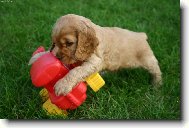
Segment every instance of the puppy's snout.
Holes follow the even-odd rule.
[[[58,51],[58,48],[56,47],[54,47],[50,49],[50,51],[55,57]]]
[[[56,52],[52,51],[52,53],[55,57],[56,55],[56,58],[60,59],[63,58],[63,55],[58,52]]]
[[[62,59],[63,57],[63,55],[62,54],[58,52],[57,54],[56,52],[56,56],[58,59]]]

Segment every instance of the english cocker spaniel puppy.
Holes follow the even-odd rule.
[[[102,27],[93,23],[88,19],[84,17],[72,14],[68,14],[59,18],[56,22],[52,31],[52,39],[53,45],[51,50],[60,60],[66,64],[71,64],[81,62],[81,66],[76,67],[69,72],[65,77],[61,79],[54,85],[56,95],[65,95],[70,92],[75,85],[79,82],[84,80],[88,76],[96,72],[100,72],[102,70],[108,70],[112,71],[117,70],[121,68],[134,68],[141,67],[149,71],[152,76],[152,82],[155,86],[161,84],[161,72],[159,67],[158,62],[151,49],[147,41],[147,37],[146,33],[129,31],[129,30],[116,27]]]

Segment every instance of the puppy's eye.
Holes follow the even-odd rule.
[[[66,44],[67,47],[69,47],[73,45],[73,42],[71,42],[67,41]]]

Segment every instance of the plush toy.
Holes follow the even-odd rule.
[[[66,115],[66,111],[64,110],[71,109],[75,109],[82,104],[85,100],[87,96],[86,97],[86,92],[87,88],[85,83],[83,82],[78,83],[73,89],[72,91],[65,96],[56,96],[54,90],[54,86],[57,81],[61,78],[62,78],[68,73],[70,69],[74,68],[74,66],[72,65],[66,66],[61,62],[50,52],[45,52],[45,50],[43,47],[39,47],[33,54],[33,58],[32,61],[34,62],[28,62],[33,64],[32,65],[30,72],[32,83],[37,87],[44,87],[46,88],[40,91],[41,98],[42,96],[43,101],[47,101],[43,104],[43,108],[50,114],[62,114]],[[104,81],[98,73],[94,73],[86,79],[86,81],[95,92],[99,90],[105,83]]]

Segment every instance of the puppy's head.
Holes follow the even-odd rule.
[[[90,20],[85,18],[84,17],[71,14],[60,17],[56,22],[52,32],[52,43],[53,41],[52,51],[58,58],[66,64],[72,64],[76,62],[83,61],[87,60],[95,50],[99,43],[97,38],[96,37],[95,31],[92,26],[92,24]]]

